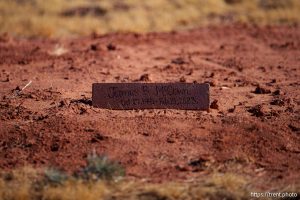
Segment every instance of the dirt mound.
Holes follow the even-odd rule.
[[[128,177],[147,178],[151,181],[182,180],[202,177],[216,170],[222,172],[233,172],[256,178],[263,183],[294,183],[300,179],[300,112],[299,108],[300,52],[300,30],[298,26],[290,27],[271,27],[231,26],[227,27],[209,27],[186,32],[172,33],[94,35],[90,37],[68,40],[56,40],[18,39],[0,40],[0,96],[0,168],[9,169],[25,165],[44,166],[54,166],[70,171],[75,171],[85,164],[85,157],[94,151],[119,161],[126,169]],[[214,103],[210,111],[145,110],[119,111],[91,108],[91,87],[93,82],[132,82],[134,81],[161,82],[207,82],[211,84],[211,98]],[[22,90],[29,81],[33,82]]]

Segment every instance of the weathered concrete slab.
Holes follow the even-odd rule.
[[[201,110],[209,110],[209,84],[185,83],[94,83],[92,87],[92,103],[94,107],[113,109],[167,109],[165,108],[174,109]]]

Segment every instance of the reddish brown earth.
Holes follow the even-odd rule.
[[[180,33],[125,34],[95,35],[83,38],[54,40],[44,39],[17,39],[5,35],[1,36],[0,49],[0,167],[5,170],[26,165],[41,166],[54,166],[70,171],[74,171],[85,165],[85,157],[94,151],[108,155],[111,159],[119,161],[126,169],[128,177],[144,178],[156,182],[172,180],[189,180],[199,177],[204,177],[214,171],[233,172],[254,178],[261,182],[299,184],[300,172],[300,26],[260,27],[236,25],[227,27],[208,27]],[[210,82],[212,103],[210,111],[158,110],[146,110],[116,111],[91,107],[91,95],[92,83],[99,82],[139,82]],[[31,85],[18,93],[31,79]],[[61,55],[59,50],[64,49],[68,51]]]

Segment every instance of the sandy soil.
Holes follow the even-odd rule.
[[[129,34],[94,35],[87,37],[69,40],[27,39],[16,39],[6,35],[0,37],[0,167],[5,170],[25,165],[42,166],[55,166],[72,172],[85,165],[86,156],[95,151],[121,163],[126,169],[128,177],[146,179],[153,182],[190,180],[203,177],[216,171],[237,173],[256,179],[258,184],[273,183],[292,184],[300,181],[300,27],[259,27],[236,25],[225,27],[209,27],[186,32],[156,33],[143,35]],[[210,111],[150,110],[115,111],[91,107],[91,85],[96,82],[209,82],[211,86],[211,95],[212,103]],[[21,89],[31,81],[30,85],[23,90]]]

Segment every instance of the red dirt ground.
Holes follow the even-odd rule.
[[[263,184],[267,182],[286,183],[299,183],[300,173],[300,26],[261,27],[234,25],[226,27],[208,27],[186,32],[154,33],[144,35],[130,34],[93,35],[86,38],[53,40],[45,39],[16,39],[4,34],[0,39],[0,167],[5,170],[25,165],[42,166],[54,166],[70,171],[74,171],[85,165],[85,157],[94,151],[108,155],[111,159],[119,161],[126,169],[128,177],[141,178],[156,182],[173,180],[180,181],[203,177],[215,171],[236,173],[255,178]],[[150,110],[115,111],[91,107],[91,85],[96,82],[139,82],[137,81],[156,82],[209,82],[211,86],[211,95],[212,103],[210,111]],[[18,93],[31,79],[32,84],[22,91]]]

